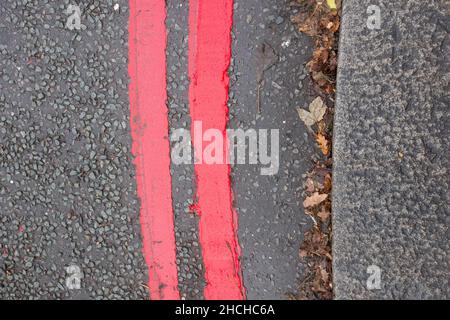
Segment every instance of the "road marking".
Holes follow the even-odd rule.
[[[129,33],[129,73],[131,80],[129,88],[131,129],[133,141],[133,153],[136,157],[134,162],[136,170],[137,190],[141,203],[140,217],[143,241],[143,250],[149,273],[149,287],[151,299],[179,299],[173,212],[170,167],[170,148],[168,138],[168,124],[166,100],[166,45],[167,39],[165,23],[166,13],[165,0],[130,0]]]
[[[189,97],[191,121],[202,121],[202,132],[212,128],[218,129],[223,133],[224,141],[228,140],[226,136],[226,127],[228,119],[228,109],[227,105],[229,84],[228,69],[230,63],[231,47],[231,35],[233,4],[233,0],[189,0],[189,74],[190,80]],[[196,209],[200,216],[199,223],[199,236],[204,261],[206,286],[204,292],[205,299],[243,299],[245,295],[242,280],[239,258],[240,250],[237,238],[237,218],[236,213],[232,206],[233,198],[230,183],[230,166],[226,164],[203,164],[195,164],[195,170],[197,186],[197,198]],[[202,139],[196,139],[194,129],[190,129],[196,155],[203,154],[203,145],[195,142]],[[229,156],[225,149],[224,156]]]

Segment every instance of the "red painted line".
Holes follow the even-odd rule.
[[[228,119],[228,109],[227,105],[229,84],[228,69],[230,63],[231,47],[231,35],[233,4],[233,0],[190,0],[189,33],[189,67],[190,85],[189,96],[191,121],[202,121],[202,132],[211,128],[219,129],[222,133],[223,141],[228,141],[226,134],[226,127]],[[205,276],[206,284],[204,295],[206,299],[243,299],[245,295],[243,286],[239,259],[240,249],[237,239],[237,217],[232,205],[233,201],[230,183],[230,166],[226,164],[195,164],[195,170],[197,186],[197,198],[196,209],[200,216],[199,225],[199,235],[205,268]],[[191,130],[194,147],[198,155],[204,150],[192,126]],[[226,155],[227,144],[224,143],[224,155]]]
[[[172,204],[170,167],[170,148],[168,138],[168,125],[166,99],[166,32],[165,21],[166,15],[165,0],[130,0],[129,33],[129,73],[131,80],[129,88],[131,128],[133,141],[132,151],[135,156],[134,162],[136,169],[138,195],[141,201],[140,217],[143,241],[143,249],[146,262],[148,266],[150,299],[179,299],[174,228],[174,220]]]

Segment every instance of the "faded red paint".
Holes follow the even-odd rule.
[[[231,47],[231,35],[233,4],[233,0],[190,0],[189,35],[189,66],[190,86],[189,95],[191,121],[202,121],[202,132],[211,128],[219,129],[227,142],[226,129],[228,118],[228,109],[227,105],[229,84],[228,69],[230,63]],[[230,166],[226,164],[196,164],[195,169],[197,188],[197,200],[196,209],[200,216],[199,225],[199,236],[204,260],[206,285],[204,295],[206,299],[243,299],[245,295],[242,281],[240,264],[239,260],[240,250],[237,239],[237,217],[232,205],[233,201],[230,183]],[[204,149],[192,128],[192,139],[197,155],[202,153]],[[224,156],[227,156],[227,146],[224,146]]]
[[[143,249],[146,262],[148,266],[150,299],[179,299],[174,229],[174,220],[172,204],[170,167],[170,150],[168,138],[168,124],[166,100],[166,32],[165,21],[166,15],[165,0],[130,0],[129,35],[129,73],[131,80],[129,88],[131,128],[132,131],[134,162],[136,168],[137,190],[141,202],[140,217],[143,241]]]

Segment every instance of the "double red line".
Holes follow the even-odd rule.
[[[166,101],[166,46],[167,40],[165,22],[166,15],[165,0],[130,0],[129,36],[130,112],[138,195],[141,201],[141,219],[144,253],[149,272],[150,299],[179,299],[173,212],[171,190],[169,130]],[[202,131],[212,128],[221,130],[225,142],[228,117],[227,103],[229,82],[228,71],[231,53],[231,35],[233,0],[189,0],[189,68],[190,84],[189,93],[191,122],[202,121]],[[230,180],[230,166],[226,164],[195,164],[198,202],[196,206],[199,217],[199,235],[205,269],[206,286],[204,292],[205,299],[243,299],[244,295],[239,258],[239,247],[237,239],[237,218],[232,206],[233,201]],[[197,155],[203,152],[203,146],[195,144],[196,140],[192,129],[192,137]],[[227,146],[223,146],[225,155]]]

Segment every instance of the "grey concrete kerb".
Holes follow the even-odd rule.
[[[340,43],[334,140],[333,237],[335,298],[340,299],[415,299],[450,298],[449,273],[449,249],[450,191],[449,85],[450,79],[450,2],[443,0],[430,1],[346,0],[344,4]],[[380,13],[380,26],[375,22],[378,8]],[[377,5],[368,10],[369,5]]]

